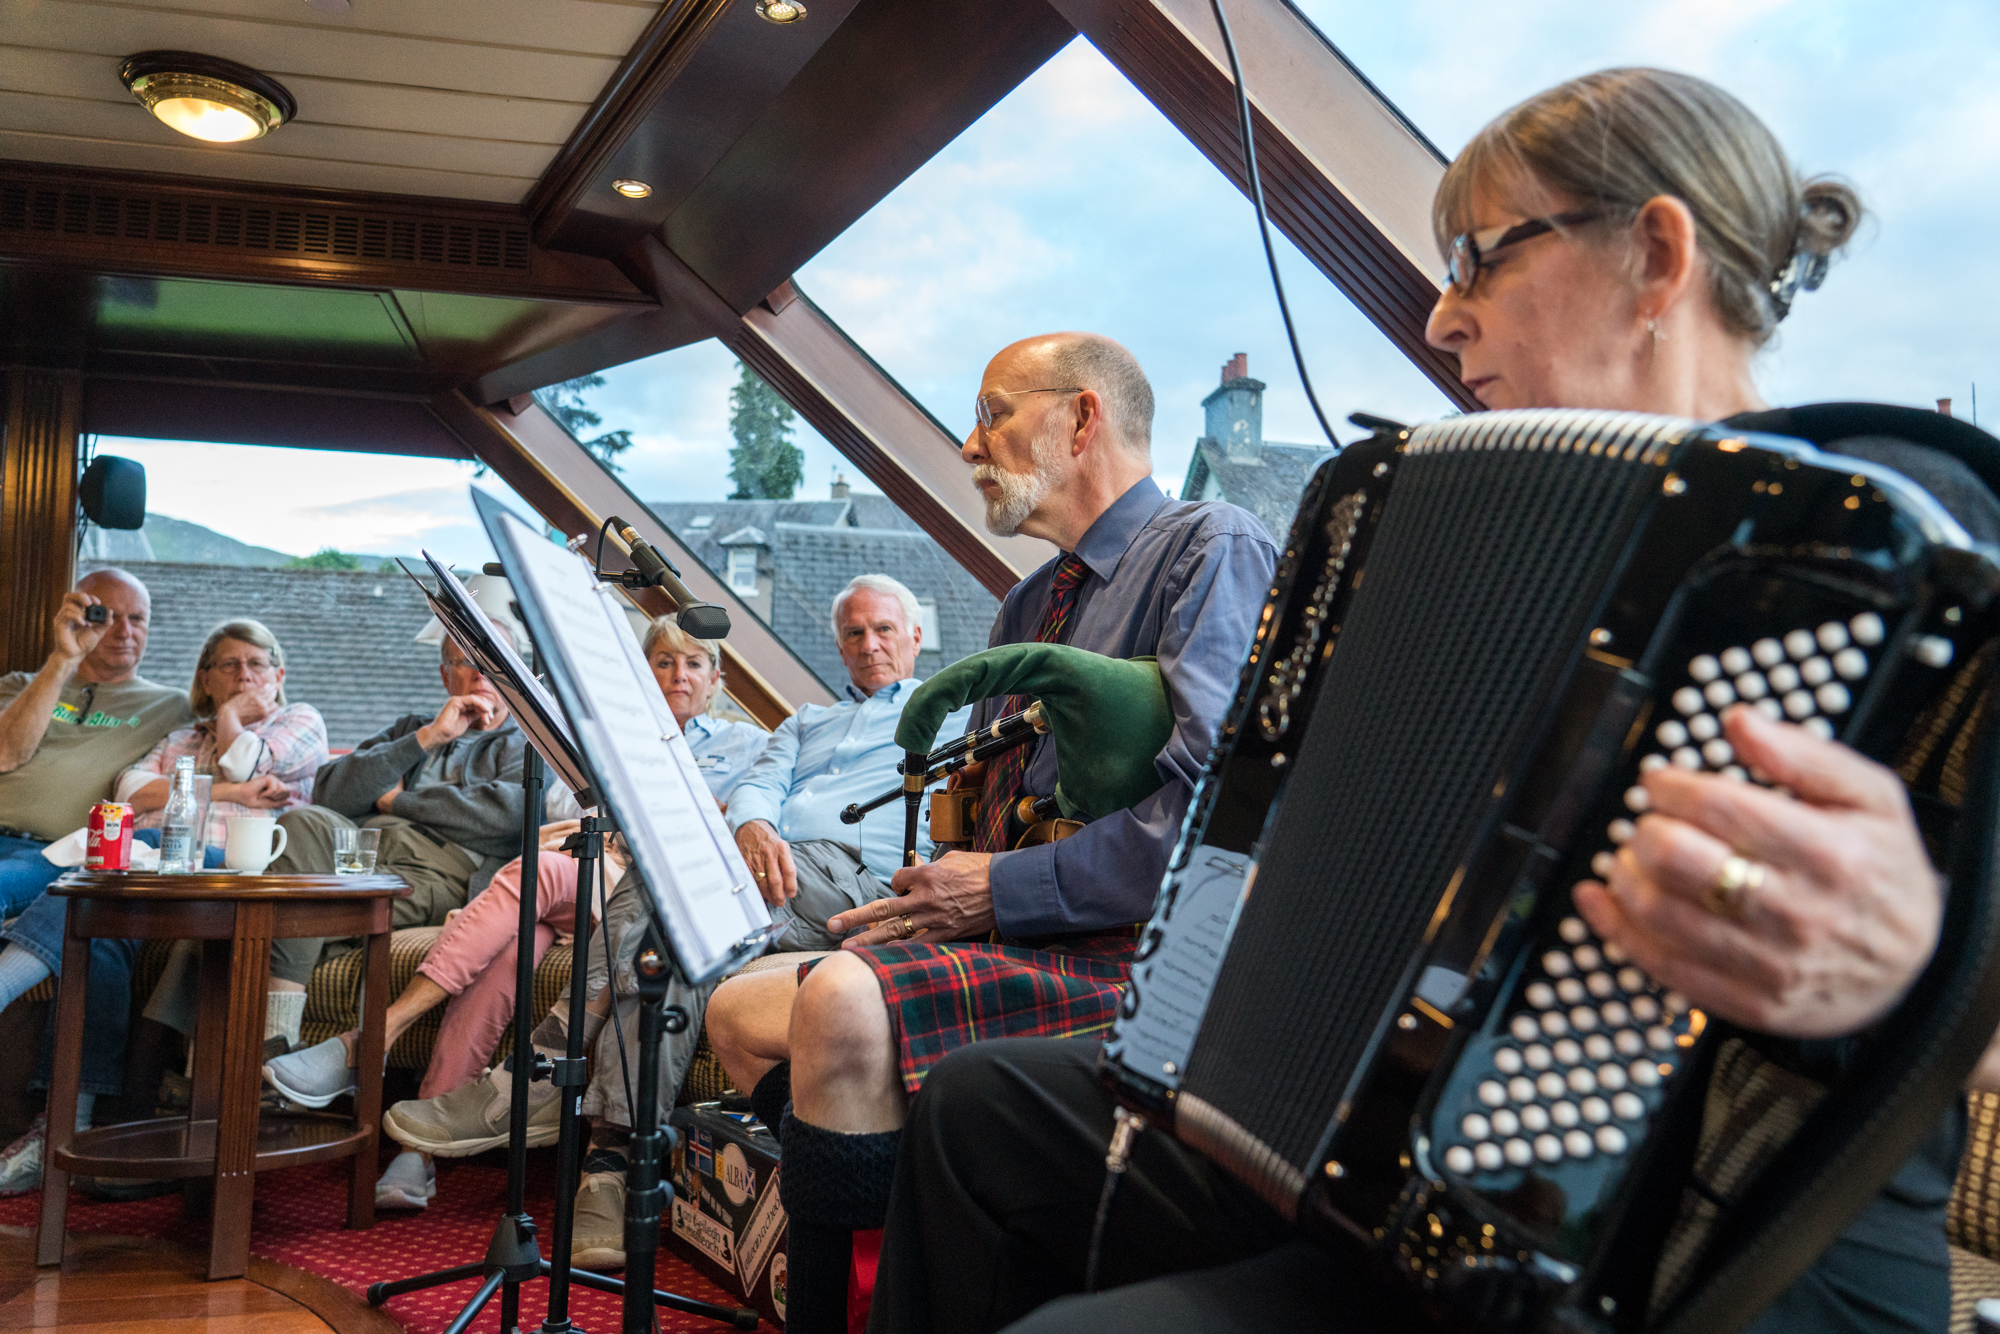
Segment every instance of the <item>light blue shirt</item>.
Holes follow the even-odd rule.
[[[805,705],[772,733],[766,748],[730,796],[727,820],[733,830],[754,819],[766,820],[789,843],[822,839],[847,845],[877,878],[886,883],[903,861],[904,808],[900,799],[870,813],[858,826],[840,822],[840,810],[902,784],[896,767],[904,755],[893,740],[902,710],[920,682],[910,677],[867,696],[850,684],[847,700],[832,706]],[[971,710],[969,705],[949,715],[938,731],[939,744],[962,735]],[[918,853],[927,858],[933,849],[919,827]]]
[[[771,736],[761,728],[747,722],[723,719],[705,713],[687,720],[682,733],[711,792],[719,802],[728,803],[732,792],[764,749]]]

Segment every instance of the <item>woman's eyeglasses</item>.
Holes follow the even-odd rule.
[[[977,396],[975,410],[977,421],[981,427],[991,429],[997,420],[993,404],[988,400],[999,399],[1026,394],[1053,393],[1073,393],[1084,392],[1080,387],[1026,389],[1013,391],[993,391]]]
[[[1555,230],[1559,227],[1574,227],[1598,220],[1605,215],[1599,209],[1583,209],[1527,221],[1510,227],[1497,227],[1462,233],[1453,238],[1447,248],[1447,283],[1460,297],[1469,295],[1477,279],[1484,258],[1501,249]]]

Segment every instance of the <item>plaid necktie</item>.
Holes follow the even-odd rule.
[[[1007,751],[990,761],[979,808],[980,812],[973,850],[984,854],[1005,850],[1006,821],[1023,782],[1027,754],[1034,748],[1032,742]],[[1090,570],[1074,553],[1062,554],[1050,584],[1049,597],[1034,640],[1049,643],[1063,642],[1074,610],[1077,592]],[[1021,711],[1031,702],[1024,696],[1009,696],[995,718]]]

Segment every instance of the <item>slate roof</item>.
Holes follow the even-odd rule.
[[[190,685],[202,642],[217,624],[240,615],[260,620],[274,632],[287,654],[286,698],[314,705],[324,716],[333,748],[349,748],[408,712],[434,713],[445,697],[438,674],[439,648],[413,642],[430,615],[419,589],[404,575],[132,561],[120,565],[146,584],[152,596],[153,618],[141,674],[154,682],[179,688]],[[80,573],[111,563],[86,559],[79,564]]]
[[[1262,441],[1254,458],[1232,460],[1220,443],[1210,437],[1198,440],[1180,496],[1188,500],[1222,500],[1252,511],[1282,547],[1290,530],[1303,490],[1319,463],[1330,456],[1330,451],[1318,446]]]
[[[985,648],[999,602],[885,496],[859,495],[824,501],[651,502],[649,508],[714,572],[727,570],[724,540],[753,527],[770,547],[763,571],[772,577],[772,628],[830,689],[840,692],[849,680],[833,642],[829,623],[832,598],[855,574],[884,572],[906,584],[919,599],[936,602],[940,642],[921,652],[916,674],[923,678],[968,654]],[[691,526],[700,515],[711,519],[702,529]]]

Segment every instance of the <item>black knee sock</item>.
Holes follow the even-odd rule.
[[[789,1219],[787,1334],[838,1334],[845,1330],[852,1231],[883,1226],[901,1131],[853,1134],[834,1131],[800,1120],[789,1107],[783,1117],[780,1193]]]
[[[782,1140],[782,1119],[790,1100],[789,1061],[780,1061],[760,1079],[749,1095],[752,1111],[763,1124]]]

